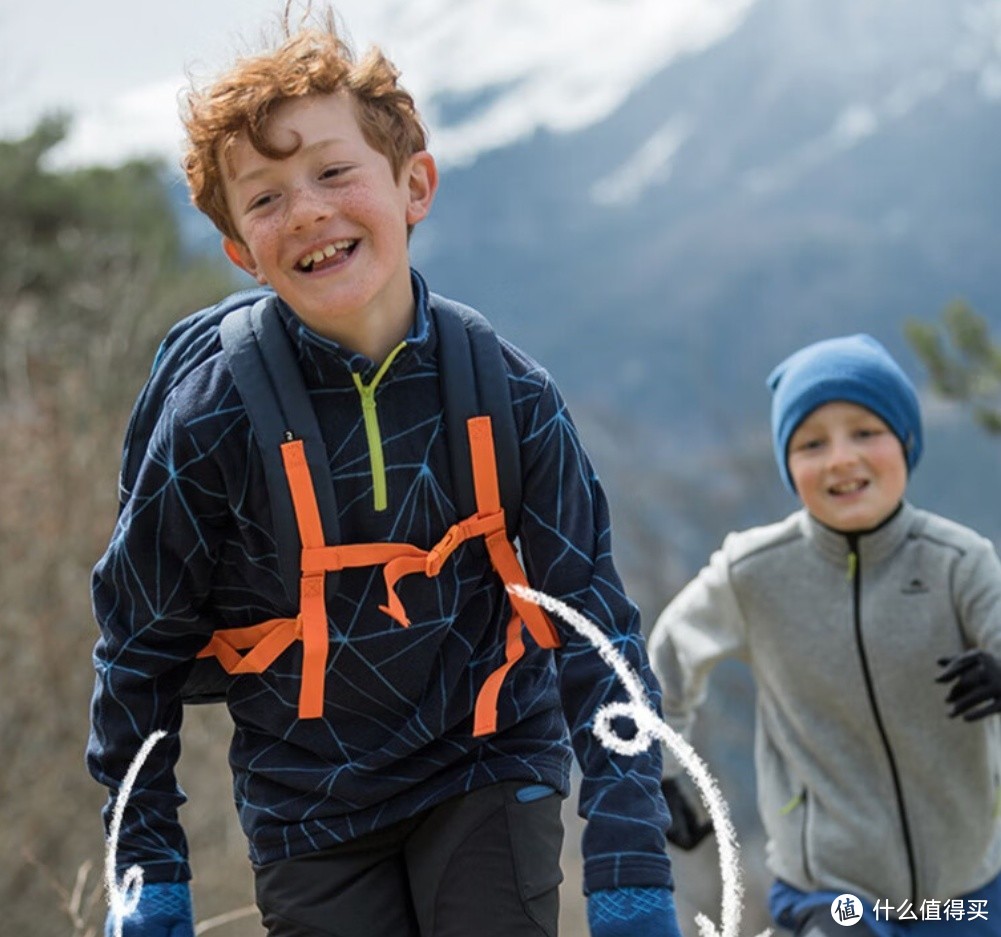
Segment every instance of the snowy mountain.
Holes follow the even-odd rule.
[[[769,361],[797,342],[841,330],[871,327],[900,351],[898,324],[903,315],[934,316],[945,301],[961,293],[989,312],[998,294],[999,105],[1001,101],[1001,4],[929,0],[833,3],[828,0],[760,0],[736,29],[721,41],[672,62],[636,90],[607,118],[572,132],[542,132],[447,173],[434,215],[415,243],[422,264],[437,282],[489,307],[493,316],[547,360],[561,360],[568,321],[575,323],[566,380],[660,411],[713,375],[715,361],[732,361],[720,378],[721,397],[762,377]]]
[[[387,50],[403,69],[404,81],[417,97],[432,133],[437,159],[446,167],[471,163],[484,153],[529,137],[537,130],[565,133],[580,130],[612,114],[635,88],[674,59],[706,49],[736,29],[755,0],[693,0],[683,3],[654,0],[582,0],[543,3],[484,0],[457,3],[453,0],[393,0],[382,7],[381,34],[388,36]]]

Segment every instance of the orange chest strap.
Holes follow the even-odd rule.
[[[483,537],[492,566],[505,586],[528,583],[506,530],[504,513],[500,501],[497,468],[490,417],[472,417],[468,425],[477,513],[453,525],[429,551],[411,544],[390,542],[332,545],[325,544],[317,501],[301,440],[286,441],[281,449],[302,545],[299,615],[294,619],[274,619],[246,628],[217,630],[198,657],[215,656],[229,674],[261,673],[298,639],[304,644],[298,717],[305,719],[322,717],[329,644],[325,595],[325,573],[350,568],[382,565],[388,600],[380,609],[406,628],[410,623],[394,585],[405,575],[420,573],[434,578],[457,546],[474,537]],[[475,702],[474,735],[481,736],[496,730],[498,692],[508,672],[523,655],[522,623],[540,647],[553,648],[560,646],[559,635],[543,611],[535,605],[509,593],[513,612],[506,629],[505,662],[488,676]]]

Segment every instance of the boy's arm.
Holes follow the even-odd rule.
[[[197,612],[207,594],[219,537],[213,524],[226,514],[225,491],[211,460],[200,451],[181,422],[166,412],[154,433],[131,499],[123,508],[110,543],[93,574],[93,605],[101,633],[93,654],[96,674],[87,757],[89,771],[115,797],[129,766],[144,741],[157,729],[168,735],[155,746],[138,777],[125,812],[117,853],[119,871],[139,863],[148,882],[187,880],[190,876],[185,839],[176,814],[184,799],[175,778],[182,710],[180,692],[195,655],[206,644],[213,625]],[[110,822],[112,802],[105,809],[105,823]]]
[[[958,567],[954,582],[955,589],[954,604],[960,616],[962,629],[971,645],[985,651],[1001,661],[1001,560],[991,541],[980,538],[975,548],[966,551]]]
[[[743,618],[730,581],[726,544],[713,554],[708,564],[683,588],[660,614],[651,632],[648,644],[652,667],[663,691],[663,710],[666,723],[689,741],[697,707],[705,700],[709,675],[713,668],[725,658],[745,655],[745,646]],[[681,765],[665,749],[664,754],[664,775],[672,778],[681,772]]]
[[[626,596],[612,560],[609,515],[605,498],[563,403],[553,384],[543,374],[539,379],[542,385],[523,438],[524,492],[520,541],[531,586],[570,604],[599,626],[639,675],[652,704],[659,707],[660,695],[646,656],[637,610]],[[579,814],[588,821],[583,840],[585,891],[672,885],[670,863],[665,850],[666,809],[659,788],[661,765],[657,746],[632,758],[606,751],[592,733],[594,715],[604,703],[629,699],[623,686],[587,640],[569,628],[560,628],[563,647],[556,653],[563,707],[575,752],[582,771]]]
[[[964,551],[953,580],[953,605],[959,616],[961,631],[970,646],[961,654],[936,659],[941,671],[935,681],[950,686],[945,701],[951,718],[961,717],[967,721],[977,721],[1001,712],[1001,561],[991,542],[979,537],[975,548]]]

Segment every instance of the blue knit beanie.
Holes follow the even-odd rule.
[[[857,334],[822,341],[806,346],[788,357],[772,371],[766,382],[773,392],[771,416],[774,451],[782,479],[790,490],[796,492],[787,464],[788,441],[800,423],[819,406],[834,401],[851,402],[872,411],[886,423],[902,444],[908,469],[912,470],[919,461],[923,447],[920,407],[915,389],[911,381],[882,345],[868,334]]]

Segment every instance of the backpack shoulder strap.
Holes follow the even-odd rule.
[[[164,402],[170,394],[189,374],[219,351],[218,329],[220,321],[233,309],[257,301],[266,292],[258,288],[236,292],[214,305],[189,314],[171,327],[158,348],[148,377],[134,405],[125,435],[119,479],[119,508],[123,507],[130,498],[152,434],[161,414]]]
[[[315,491],[326,543],[335,544],[340,541],[337,509],[328,455],[300,368],[286,332],[275,307],[276,299],[270,295],[250,305],[234,309],[219,324],[222,347],[250,421],[263,462],[283,583],[290,601],[297,606],[299,594],[301,546],[294,509],[281,455],[281,444],[292,439],[302,440]],[[338,575],[333,573],[327,576],[327,595],[332,596],[336,590]]]
[[[507,369],[498,336],[486,318],[470,307],[430,294],[429,308],[433,314],[439,340],[439,373],[452,475],[456,485],[455,497],[460,516],[470,516],[477,511],[466,425],[470,417],[488,415],[492,424],[501,498],[509,538],[514,539],[519,526],[522,498],[522,480],[519,436],[516,427]]]

